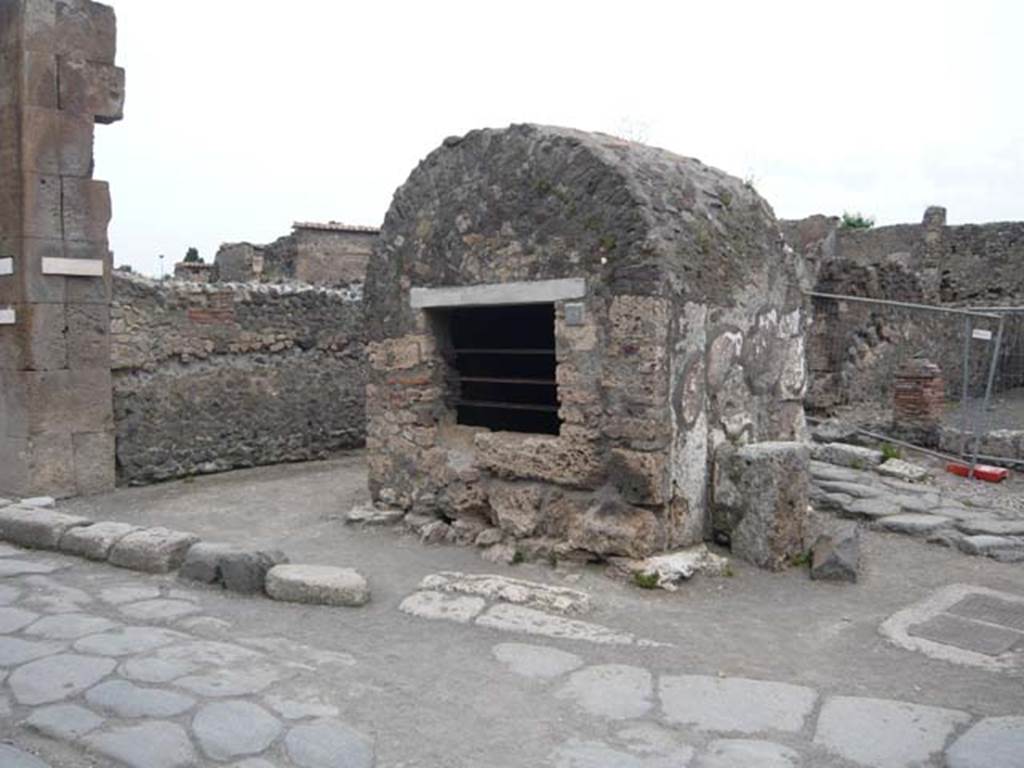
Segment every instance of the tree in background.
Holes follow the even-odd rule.
[[[189,247],[184,258],[184,263],[195,264],[201,264],[205,262],[199,254],[198,249],[194,247]]]

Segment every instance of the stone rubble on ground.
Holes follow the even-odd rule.
[[[830,532],[819,536],[811,551],[810,576],[815,580],[836,581],[854,583],[858,580],[861,563],[860,548],[860,531],[855,523],[847,523],[843,525],[835,525]]]
[[[901,478],[879,474],[880,467],[869,470],[812,461],[810,467],[812,481],[810,499],[815,509],[844,518],[866,521],[875,528],[901,534],[925,537],[930,542],[956,548],[967,554],[985,556],[1005,562],[1024,562],[1024,519],[1010,517],[1007,510],[971,505],[926,482],[907,482],[907,473]]]
[[[730,572],[729,560],[710,551],[705,543],[696,546],[640,560],[625,558],[609,558],[612,572],[635,578],[644,577],[655,580],[653,585],[668,591],[676,591],[682,581],[688,580],[698,573],[708,576],[724,576]]]
[[[441,572],[424,577],[419,586],[419,590],[477,596],[491,601],[504,602],[566,614],[585,614],[591,609],[590,596],[586,593],[578,590],[522,580],[493,574],[469,574],[458,572]]]

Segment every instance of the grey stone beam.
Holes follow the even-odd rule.
[[[421,309],[448,307],[506,305],[549,303],[557,301],[584,298],[586,290],[586,281],[582,278],[487,284],[468,286],[452,286],[432,288],[412,288],[410,294],[410,307]]]

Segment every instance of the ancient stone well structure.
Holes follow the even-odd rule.
[[[367,276],[369,481],[374,500],[456,523],[454,531],[496,524],[528,550],[637,556],[702,540],[708,534],[712,456],[719,445],[794,439],[803,426],[804,322],[796,257],[785,247],[770,206],[749,186],[699,161],[611,137],[558,128],[523,125],[453,137],[425,159],[395,195]]]
[[[112,8],[84,0],[0,0],[0,492],[17,495],[86,493],[114,487],[114,440],[111,387],[109,321],[111,261],[106,238],[111,206],[107,184],[93,179],[93,125],[121,119],[124,94],[124,71],[115,66],[115,18]]]

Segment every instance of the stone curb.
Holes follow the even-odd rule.
[[[286,555],[278,550],[249,549],[229,544],[203,542],[194,534],[157,526],[148,528],[115,521],[96,521],[55,511],[53,499],[41,497],[25,501],[0,499],[0,540],[29,549],[52,551],[141,572],[163,574],[178,571],[178,578],[209,584],[218,584],[227,590],[250,595],[266,595],[275,600],[327,606],[362,606],[370,600],[370,591],[365,578],[354,569],[313,565],[291,565]]]

